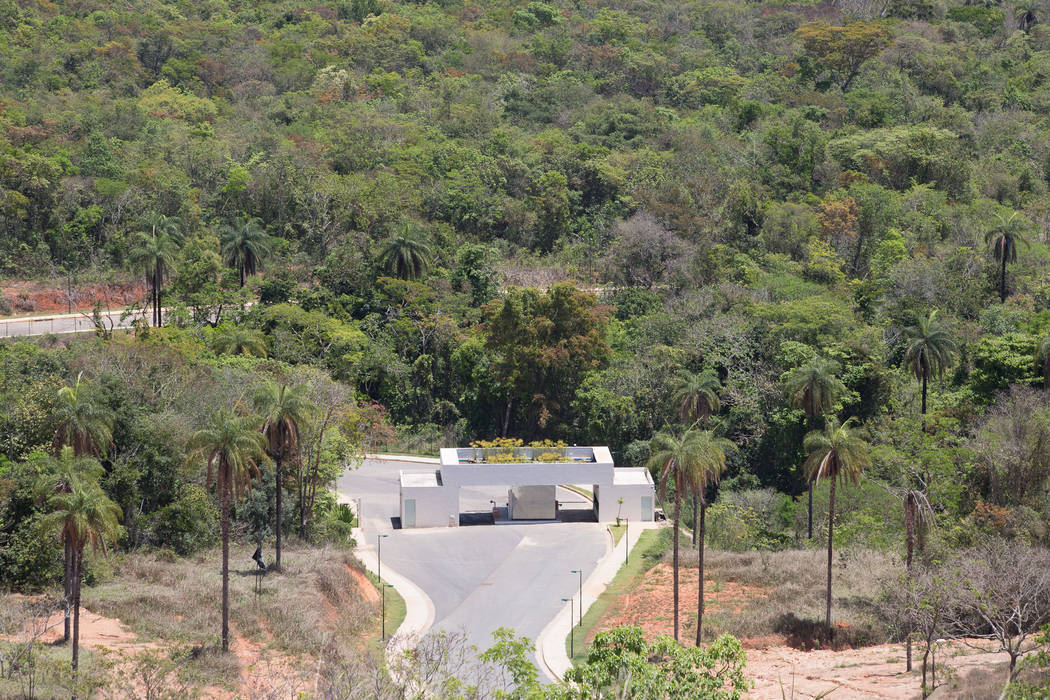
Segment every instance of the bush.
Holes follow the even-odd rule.
[[[201,486],[194,484],[186,484],[181,487],[175,500],[158,511],[154,524],[155,545],[169,547],[182,556],[212,545],[216,540],[218,532],[218,510],[207,491]]]

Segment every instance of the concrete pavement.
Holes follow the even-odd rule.
[[[418,637],[428,619],[431,628],[463,633],[469,643],[483,650],[491,646],[493,630],[507,626],[520,635],[534,640],[562,606],[561,599],[577,594],[578,579],[571,569],[593,570],[612,545],[606,527],[593,522],[559,522],[536,524],[508,524],[401,530],[393,527],[398,511],[398,474],[401,468],[420,468],[424,461],[366,460],[359,469],[346,472],[336,482],[341,501],[361,504],[359,543],[363,559],[375,553],[377,540],[382,534],[382,575],[404,596],[411,612],[400,635]],[[461,490],[461,511],[491,509],[490,500],[505,501],[506,488]],[[590,508],[578,495],[561,488],[558,498],[586,512]],[[406,581],[396,581],[392,571]]]
[[[574,598],[574,607],[567,602],[536,639],[536,654],[541,672],[551,681],[560,681],[572,665],[566,650],[566,639],[569,635],[572,625],[577,623],[581,614],[578,608],[580,602],[578,593]],[[583,615],[606,589],[624,563],[629,549],[633,549],[641,537],[642,531],[661,527],[662,523],[646,522],[637,524],[631,523],[628,532],[612,550],[599,561],[595,569],[585,580],[583,586]],[[577,644],[583,644],[583,639],[576,639]]]

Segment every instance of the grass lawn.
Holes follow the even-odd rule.
[[[578,626],[574,627],[575,640],[574,651],[570,658],[574,665],[586,661],[586,642],[596,624],[601,620],[611,603],[617,599],[624,593],[633,589],[649,569],[659,562],[669,543],[668,537],[665,530],[650,529],[643,532],[631,553],[628,562],[621,567],[608,587],[590,607],[583,617],[582,627]],[[565,641],[567,654],[569,652],[570,640],[568,636]]]
[[[386,588],[386,623],[385,627],[387,639],[395,634],[398,628],[404,620],[407,610],[405,602],[401,595],[389,584]],[[383,630],[381,611],[366,632],[366,643],[368,650],[380,658],[387,641],[382,638]],[[373,573],[369,573],[367,578],[381,591],[380,582]]]
[[[609,530],[613,536],[614,540],[614,546],[618,545],[619,541],[621,540],[624,535],[626,531],[626,526],[620,525],[621,526],[614,525],[610,525]]]

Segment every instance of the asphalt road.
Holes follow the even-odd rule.
[[[26,337],[50,334],[60,334],[95,331],[94,324],[89,314],[75,313],[28,317],[0,319],[0,338],[9,337]],[[113,328],[130,328],[133,320],[139,316],[132,314],[122,321],[123,310],[102,312],[107,328],[111,322]]]
[[[398,470],[427,468],[419,464],[367,461],[357,470],[345,472],[337,481],[338,492],[350,500],[361,499],[363,534],[374,548],[378,534],[388,534],[382,541],[382,561],[423,589],[435,605],[434,629],[465,633],[468,641],[483,650],[491,646],[493,630],[508,627],[533,641],[564,604],[561,599],[578,594],[579,577],[570,570],[583,567],[585,579],[606,551],[608,537],[604,527],[592,522],[564,522],[462,526],[453,528],[394,529],[394,519],[398,514]],[[461,511],[488,509],[490,498],[502,504],[506,501],[506,487],[461,490]],[[577,508],[581,517],[590,504],[577,494],[559,487],[558,497],[569,508]]]

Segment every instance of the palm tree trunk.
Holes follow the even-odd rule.
[[[906,568],[909,584],[912,578],[912,567],[915,536],[915,498],[913,492],[908,492],[905,498],[904,510],[906,533]],[[906,672],[912,672],[912,627],[909,621],[906,630]]]
[[[673,617],[673,628],[675,642],[679,641],[679,540],[681,500],[679,491],[676,487],[673,521],[674,519],[673,542],[673,604],[674,608]]]
[[[64,557],[64,599],[66,606],[64,617],[64,627],[63,642],[69,642],[71,634],[71,628],[70,609],[73,599],[72,571],[73,567],[71,545],[69,540],[68,533],[63,533]]]
[[[921,415],[922,417],[922,430],[925,434],[926,428],[927,398],[927,388],[928,380],[927,373],[923,370],[922,379]]]
[[[698,506],[698,498],[695,493],[692,498],[692,504],[693,508],[692,517],[692,546],[695,550],[697,547],[697,540]]]
[[[827,557],[827,578],[826,601],[826,628],[830,642],[832,632],[831,619],[832,591],[832,573],[833,539],[834,515],[836,480],[833,476],[830,481],[829,508],[828,534]]]
[[[222,487],[221,500],[221,528],[222,550],[222,598],[221,602],[222,612],[221,633],[222,649],[224,653],[229,651],[229,541],[230,517],[230,490],[232,486],[229,482],[230,475],[226,473],[221,483]],[[225,465],[219,466],[228,470]]]
[[[244,265],[242,264],[239,269],[240,283],[240,288],[244,288],[246,280],[245,271]]]
[[[698,612],[697,621],[696,644],[699,648],[701,644],[702,626],[705,606],[704,599],[704,580],[705,564],[704,557],[706,506],[706,502],[701,502],[700,508],[699,525],[698,552]]]
[[[162,294],[162,272],[160,267],[158,264],[155,277],[156,307],[157,327],[161,327],[163,323],[162,314],[162,306],[161,302]]]
[[[812,541],[813,535],[813,482],[810,480],[808,487],[808,539]]]
[[[275,530],[276,540],[275,569],[279,571],[281,567],[282,539],[282,521],[283,517],[282,496],[283,485],[282,476],[282,461],[279,455],[275,460],[276,500],[276,517]]]
[[[502,436],[506,438],[509,425],[513,402],[513,398],[509,397],[507,402],[504,416],[502,432]]]
[[[73,588],[73,624],[72,647],[72,660],[71,664],[73,685],[72,698],[76,700],[77,694],[78,669],[79,663],[79,631],[80,587],[82,556],[82,550],[73,554],[73,571],[74,575]]]
[[[1007,265],[1006,246],[1003,246],[1003,252],[1001,264],[1001,270],[1000,293],[1001,303],[1005,303],[1006,293],[1006,269]]]

